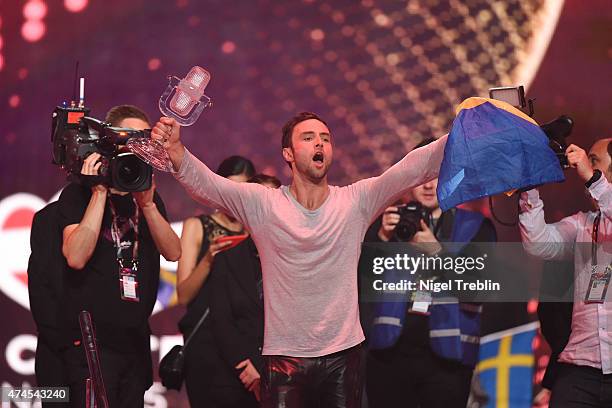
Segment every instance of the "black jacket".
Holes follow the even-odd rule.
[[[252,239],[248,238],[234,248],[220,253],[216,255],[211,273],[211,294],[211,308],[212,330],[218,347],[225,364],[235,372],[238,378],[238,370],[233,369],[237,364],[246,359],[250,359],[258,371],[262,376],[263,362],[261,355],[263,341],[264,317],[263,300],[260,296],[261,265]]]
[[[30,308],[35,321],[39,337],[46,342],[53,349],[57,351],[61,347],[59,324],[60,301],[63,290],[63,274],[66,267],[66,263],[62,253],[62,232],[59,225],[58,202],[52,202],[35,214],[32,223],[30,240],[31,252],[28,265],[28,287],[30,302]]]
[[[543,387],[551,390],[557,377],[558,365],[557,359],[568,343],[571,332],[573,305],[573,294],[574,266],[573,261],[546,261],[543,266],[542,279],[540,288],[541,298],[538,307],[538,317],[540,321],[541,332],[551,348],[551,354],[542,383]]]

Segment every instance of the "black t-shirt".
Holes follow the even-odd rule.
[[[81,338],[78,317],[79,311],[86,310],[90,312],[95,326],[98,342],[102,345],[122,351],[137,350],[148,344],[150,331],[147,323],[154,306],[159,282],[160,262],[160,255],[152,238],[144,215],[140,212],[138,223],[138,268],[136,274],[138,285],[139,302],[121,300],[119,266],[114,242],[111,234],[112,214],[108,199],[107,200],[97,245],[89,261],[81,271],[67,268],[64,278],[64,294],[61,305],[63,318],[60,323],[65,330],[65,339],[68,344]],[[69,185],[62,191],[59,201],[60,224],[62,231],[68,225],[81,223],[91,196],[91,189],[75,183]],[[110,194],[110,199],[113,203],[119,219],[118,225],[122,235],[121,241],[129,244],[123,251],[124,257],[131,259],[135,233],[129,222],[129,218],[135,214],[136,206],[131,193],[123,196]],[[154,201],[161,214],[167,219],[165,209],[160,196],[155,192]]]

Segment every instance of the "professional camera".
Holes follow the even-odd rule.
[[[394,230],[394,236],[397,241],[405,242],[410,241],[413,237],[420,229],[420,221],[424,220],[427,224],[430,220],[431,216],[431,211],[420,203],[416,201],[413,201],[398,207],[397,213],[401,217]]]
[[[549,146],[554,152],[563,168],[569,167],[565,152],[568,146],[566,140],[571,133],[573,126],[573,120],[566,115],[562,115],[552,121],[542,125],[540,127],[549,139]],[[506,102],[519,109],[531,117],[534,113],[533,99],[526,99],[523,85],[516,87],[503,87],[491,88],[489,91],[490,98],[500,100]]]
[[[59,106],[53,111],[52,122],[53,163],[59,165],[67,171],[71,179],[87,185],[103,184],[121,191],[132,192],[148,190],[152,184],[152,168],[132,153],[125,150],[125,143],[132,138],[149,138],[150,130],[137,130],[126,128],[113,127],[109,124],[89,116],[90,110],[81,105],[72,104],[71,106]],[[85,176],[81,174],[81,169],[84,159],[95,151],[102,156],[99,176]]]

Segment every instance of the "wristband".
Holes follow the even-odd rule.
[[[593,173],[593,176],[585,183],[585,187],[588,188],[590,188],[592,184],[593,184],[601,178],[602,174],[602,173],[599,169],[595,169]]]

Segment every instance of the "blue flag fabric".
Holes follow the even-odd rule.
[[[177,304],[177,300],[176,283],[177,279],[176,275],[176,271],[171,271],[161,268],[160,271],[160,277],[158,289],[157,294],[157,300],[163,307],[163,309],[166,309]]]
[[[564,180],[564,176],[558,160],[554,153],[548,146],[548,139],[535,121],[517,109],[506,103],[486,98],[467,98],[457,109],[458,113],[454,121],[445,149],[444,158],[441,165],[437,193],[440,206],[444,212],[462,203],[480,198],[514,190]]]
[[[486,392],[488,399],[485,408],[531,408],[532,404],[534,358],[532,344],[539,326],[538,322],[534,322],[483,337],[480,343],[479,362],[475,371],[482,389]]]

